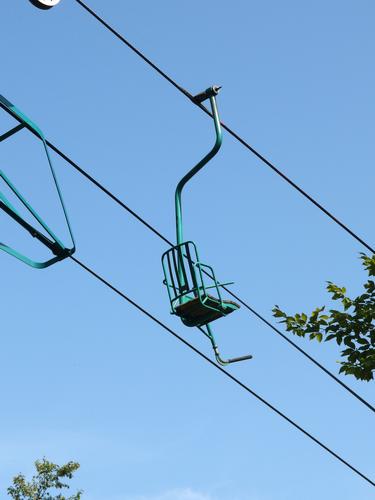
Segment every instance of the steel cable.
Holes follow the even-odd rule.
[[[285,335],[277,328],[253,308],[229,289],[224,286],[225,291],[238,301],[247,309],[282,338],[324,372],[370,410],[375,413],[375,407],[358,394],[315,359]],[[123,209],[129,213],[171,247],[173,243],[127,205],[81,167],[52,143],[47,140],[46,143],[51,149],[100,190],[108,196]]]
[[[233,137],[252,153],[279,176],[332,220],[368,250],[375,254],[374,248],[360,237],[353,231],[316,200],[261,154],[244,139],[227,125],[221,122],[222,127]],[[200,103],[195,102],[193,95],[179,84],[165,72],[162,70],[109,24],[93,10],[81,0],[74,0],[116,37],[136,54],[181,93],[208,115],[213,118],[212,113],[204,106]]]
[[[259,395],[248,386],[223,368],[215,363],[207,356],[199,350],[141,306],[85,264],[74,256],[69,257],[84,270],[90,274],[118,295],[136,308],[145,315],[164,329],[206,361],[247,392],[253,396],[275,413],[277,414],[315,443],[354,472],[371,485],[375,487],[375,482],[368,477],[331,449],[278,409]]]

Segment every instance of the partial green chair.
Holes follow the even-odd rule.
[[[22,195],[4,172],[0,169],[0,177],[21,203],[48,235],[48,237],[27,221],[21,215],[7,198],[4,193],[0,191],[0,209],[10,217],[30,234],[50,250],[54,256],[45,261],[35,261],[17,250],[9,246],[4,243],[0,243],[0,249],[32,267],[40,269],[48,267],[72,255],[75,251],[75,243],[71,227],[61,192],[49,153],[47,144],[44,136],[41,130],[25,115],[4,97],[0,95],[0,107],[18,121],[18,125],[0,136],[0,143],[8,139],[20,131],[24,128],[28,130],[41,140],[46,156],[47,161],[57,192],[60,203],[72,242],[72,246],[68,248],[63,243],[59,237],[54,233],[30,204]]]

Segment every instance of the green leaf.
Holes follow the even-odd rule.
[[[325,341],[329,341],[335,338],[336,338],[336,334],[332,334],[328,335],[325,339]]]
[[[284,317],[287,315],[282,311],[280,310],[278,306],[275,306],[272,311],[274,316],[275,317],[279,318],[280,317]]]
[[[356,339],[356,340],[359,344],[364,345],[370,345],[369,341],[364,338],[360,338],[362,337]]]
[[[354,376],[360,380],[373,380],[375,371],[375,282],[369,278],[363,285],[363,293],[354,298],[347,297],[347,287],[340,287],[328,280],[326,288],[332,300],[338,301],[337,309],[330,309],[325,306],[315,308],[309,317],[306,313],[298,313],[289,316],[276,306],[273,311],[275,317],[282,318],[280,322],[286,324],[286,330],[296,335],[321,342],[335,339],[339,346],[344,341],[345,349],[341,351],[342,359],[340,373]],[[375,254],[370,257],[361,253],[362,264],[370,276],[375,276]],[[324,309],[329,312],[323,313]]]
[[[353,349],[355,349],[355,344],[351,339],[350,337],[345,337],[344,340],[344,344]]]

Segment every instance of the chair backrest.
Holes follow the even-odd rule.
[[[199,262],[196,246],[192,240],[173,247],[162,255],[162,261],[165,279],[164,282],[167,287],[172,309],[172,312],[174,312],[175,307],[184,302],[189,298],[197,297],[204,292],[204,285],[200,269],[196,266]]]

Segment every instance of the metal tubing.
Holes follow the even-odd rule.
[[[213,94],[209,99],[210,99],[211,108],[214,119],[215,130],[216,134],[216,140],[214,145],[210,152],[194,167],[180,180],[177,186],[175,194],[176,225],[177,245],[180,245],[183,241],[182,203],[182,191],[186,183],[197,173],[216,155],[220,148],[222,143],[222,132],[215,97]]]
[[[226,366],[229,364],[246,360],[250,360],[254,356],[250,355],[247,355],[235,358],[233,358],[226,360],[222,359],[211,328],[209,324],[207,324],[206,327],[207,332],[203,328],[199,327],[198,327],[200,331],[202,331],[209,339],[213,348],[216,360],[220,366]]]
[[[31,234],[35,238],[37,239],[46,246],[56,255],[65,249],[60,247],[56,242],[52,241],[32,226],[21,217],[13,210],[2,201],[0,199],[0,208]]]
[[[216,96],[219,92],[221,88],[221,86],[213,85],[215,86],[213,86],[198,94],[194,96],[193,101],[198,104],[203,102],[208,99],[212,96]]]
[[[33,267],[41,269],[49,266],[71,255],[75,252],[75,242],[67,212],[53,166],[52,162],[44,135],[37,125],[33,122],[10,102],[4,96],[0,95],[0,107],[18,121],[19,125],[1,136],[0,140],[4,140],[25,127],[39,139],[42,141],[43,146],[48,162],[60,203],[72,242],[72,247],[68,248],[64,245],[17,190],[1,170],[0,176],[5,182],[25,207],[51,237],[53,242],[25,221],[21,222],[23,219],[0,192],[0,197],[3,202],[0,206],[0,209],[4,210],[15,220],[55,254],[55,257],[45,262],[35,262],[6,245],[0,242],[0,249],[15,257]],[[57,0],[51,0],[52,3]]]

